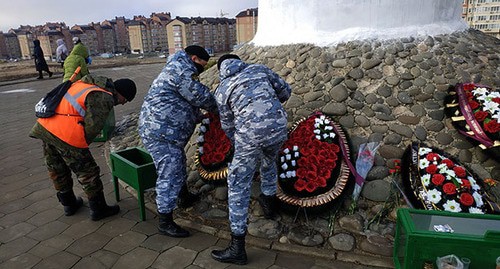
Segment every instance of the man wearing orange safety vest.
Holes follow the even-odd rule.
[[[118,213],[120,209],[118,205],[108,206],[105,200],[102,183],[100,177],[100,170],[89,149],[89,145],[101,131],[114,105],[123,104],[134,99],[136,92],[136,85],[131,79],[120,79],[113,82],[111,79],[103,77],[93,77],[88,75],[73,83],[56,109],[56,114],[48,118],[39,118],[30,133],[31,137],[43,140],[43,151],[47,168],[51,179],[57,192],[58,199],[64,207],[65,216],[71,216],[83,205],[83,199],[74,195],[73,188],[72,171],[76,174],[77,178],[89,200],[90,214],[91,219],[95,221]]]

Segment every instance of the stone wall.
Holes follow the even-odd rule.
[[[500,169],[499,160],[494,160],[468,141],[454,129],[449,119],[445,117],[443,101],[450,86],[463,82],[476,82],[500,88],[500,41],[473,29],[448,35],[420,38],[404,38],[382,42],[369,40],[349,42],[332,47],[320,47],[304,44],[269,47],[258,47],[246,45],[234,52],[247,62],[267,65],[284,78],[291,86],[294,92],[286,104],[290,124],[318,110],[330,115],[343,127],[351,145],[351,153],[356,153],[359,145],[369,141],[383,142],[376,157],[375,165],[368,175],[357,210],[354,214],[340,213],[332,223],[331,215],[310,219],[320,237],[308,236],[308,231],[300,233],[300,229],[284,228],[284,222],[294,227],[293,216],[284,215],[276,222],[268,222],[259,217],[258,206],[252,205],[249,233],[256,236],[267,237],[271,234],[281,242],[292,242],[305,245],[319,245],[340,252],[359,252],[390,256],[394,232],[394,217],[370,224],[370,220],[387,204],[386,200],[392,193],[389,172],[394,160],[401,158],[406,147],[413,141],[420,141],[443,150],[456,157],[481,177],[500,180]],[[193,210],[203,212],[204,219],[228,219],[223,207],[213,205],[227,199],[227,190],[224,186],[216,188],[200,180],[191,158],[196,150],[195,135],[187,149],[190,186],[207,194],[203,203]],[[111,150],[132,146],[141,145],[136,132],[137,115],[130,115],[118,124],[118,136],[111,140]],[[202,82],[215,90],[218,83],[216,66],[201,75]],[[259,195],[255,189],[252,196]]]

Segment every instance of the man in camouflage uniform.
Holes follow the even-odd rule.
[[[118,213],[120,209],[118,205],[108,206],[105,200],[102,182],[100,178],[100,169],[89,150],[88,146],[101,131],[114,105],[123,104],[133,99],[136,93],[136,85],[131,79],[120,79],[113,82],[111,79],[103,77],[94,77],[87,75],[80,80],[72,84],[56,109],[56,114],[48,118],[39,118],[29,134],[32,138],[42,139],[45,162],[57,193],[57,197],[63,206],[66,216],[72,216],[83,204],[82,198],[74,196],[73,188],[72,171],[76,174],[77,178],[89,200],[90,214],[92,220],[96,221]]]
[[[195,129],[195,125],[201,118],[201,108],[214,112],[218,110],[213,96],[208,88],[199,82],[198,76],[203,70],[209,59],[208,53],[201,46],[191,45],[168,58],[167,63],[159,75],[153,82],[142,106],[139,121],[139,132],[144,145],[153,158],[157,172],[156,195],[157,208],[159,215],[159,224],[158,229],[160,233],[174,237],[189,237],[189,232],[175,224],[172,214],[179,194],[187,179],[186,164],[186,156],[184,149]]]
[[[219,261],[240,264],[246,264],[245,237],[247,229],[248,211],[252,179],[260,162],[261,188],[262,193],[258,200],[263,209],[266,218],[272,218],[276,209],[277,171],[276,160],[279,149],[287,137],[287,115],[281,103],[286,101],[290,97],[291,89],[287,83],[269,68],[263,65],[255,64],[246,64],[235,55],[228,54],[222,56],[218,62],[220,84],[214,93],[218,106],[222,127],[235,146],[234,158],[229,165],[227,182],[228,186],[229,217],[232,235],[229,247],[223,250],[216,250],[212,251],[212,257]]]

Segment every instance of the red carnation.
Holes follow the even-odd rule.
[[[445,159],[441,161],[443,162],[441,163],[447,164],[445,165],[449,168],[451,168],[455,165],[453,161],[449,159]]]
[[[465,92],[467,100],[472,100],[473,99],[473,95],[472,92]]]
[[[484,129],[490,133],[495,133],[500,132],[500,124],[495,120],[490,120],[489,122],[484,124]]]
[[[441,184],[444,182],[445,178],[443,175],[439,174],[434,174],[432,177],[432,183],[437,186],[443,185]]]
[[[312,192],[315,190],[316,190],[317,187],[315,182],[311,182],[311,181],[307,183],[305,189],[307,190],[305,191]]]
[[[460,196],[460,203],[463,205],[467,206],[471,206],[473,204],[474,200],[473,196],[468,193],[462,193]]]
[[[459,166],[457,166],[453,168],[453,170],[457,176],[462,178],[466,176],[466,172],[464,168]]]
[[[434,174],[436,173],[438,169],[437,165],[432,164],[430,165],[426,168],[426,172],[430,174]]]
[[[434,153],[429,153],[426,157],[427,160],[431,162],[434,161],[440,161],[440,158],[438,154]]]
[[[473,90],[474,88],[474,84],[470,84],[470,83],[468,84],[463,84],[463,90],[468,92],[469,91]]]
[[[470,189],[471,188],[471,184],[469,180],[463,179],[462,178],[462,183],[461,185],[462,187]]]
[[[492,101],[500,104],[500,97],[494,97],[496,98],[492,98]]]
[[[480,105],[479,103],[473,100],[470,100],[469,103],[469,105],[473,111],[474,110],[477,109]]]
[[[305,178],[307,174],[307,170],[303,168],[298,168],[296,171],[296,173],[297,177],[301,179]]]
[[[489,115],[489,113],[480,110],[480,111],[474,113],[474,117],[479,121],[481,122],[485,120]]]
[[[456,186],[452,183],[447,183],[443,185],[443,191],[448,195],[452,195],[456,193]]]
[[[303,191],[305,189],[307,182],[301,179],[298,179],[294,184],[294,188],[298,191]]]

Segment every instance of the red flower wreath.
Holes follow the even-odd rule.
[[[319,112],[298,124],[296,128],[290,134],[288,139],[282,147],[280,154],[279,181],[285,184],[289,184],[293,183],[293,189],[298,192],[312,193],[321,188],[327,187],[328,183],[332,176],[332,172],[337,165],[338,158],[337,154],[340,150],[339,146],[335,143],[335,134],[332,126],[333,122],[324,115]]]

